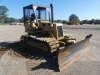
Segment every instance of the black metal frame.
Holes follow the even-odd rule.
[[[54,5],[50,4],[50,7],[47,7],[35,5],[32,4],[24,7],[23,6],[23,10],[24,22],[24,26],[25,24],[25,9],[33,9],[33,6],[37,6],[38,7],[37,10],[42,9],[50,8],[51,6],[51,21],[50,18],[50,13],[49,16],[49,22],[50,20],[53,24],[54,17],[52,16],[54,16],[53,11],[53,6]]]

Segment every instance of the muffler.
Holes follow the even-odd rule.
[[[87,36],[86,35],[85,39],[78,42],[67,47],[66,46],[59,48],[58,55],[58,65],[59,71],[63,70],[64,69],[78,58],[85,54],[89,49],[89,39],[91,38],[92,34],[91,34]]]

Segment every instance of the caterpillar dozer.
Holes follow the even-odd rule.
[[[39,6],[37,5],[32,4],[24,7],[23,8],[24,20],[25,32],[27,32],[27,34],[26,35],[22,35],[21,37],[21,41],[33,47],[35,47],[39,49],[44,52],[44,55],[50,55],[57,56],[57,62],[59,71],[63,70],[65,68],[78,58],[84,54],[90,49],[88,49],[89,43],[89,39],[91,38],[92,34],[87,35],[84,39],[78,42],[76,42],[76,39],[70,36],[64,36],[63,29],[63,24],[61,23],[54,22],[53,6],[54,5],[50,4],[50,7]]]

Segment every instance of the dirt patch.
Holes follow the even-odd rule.
[[[24,49],[24,51],[19,46],[19,51],[13,47],[11,48],[15,50],[9,51],[1,51],[0,60],[0,75],[32,75],[67,75],[65,74],[70,75],[99,75],[100,64],[100,48],[99,44],[100,38],[100,30],[99,32],[100,25],[91,25],[93,26],[88,25],[84,25],[80,26],[81,25],[75,26],[66,26],[65,24],[64,29],[64,34],[69,34],[74,36],[78,41],[85,38],[85,36],[89,34],[93,34],[93,36],[91,40],[90,39],[90,44],[92,47],[91,51],[89,52],[85,55],[72,64],[64,70],[61,72],[57,72],[53,69],[55,69],[55,63],[54,65],[55,60],[47,57],[46,58],[39,56],[41,55],[36,55],[33,51],[33,53],[29,50],[31,49]],[[24,31],[25,31],[24,26],[0,26],[0,36],[3,36],[1,37],[0,38],[0,45],[6,45],[10,43],[7,41],[15,41],[19,40],[21,35],[26,34]],[[25,50],[25,53],[22,53],[24,52]],[[20,46],[22,46],[21,44]],[[36,48],[35,50],[37,50]],[[21,50],[22,52],[20,52]]]

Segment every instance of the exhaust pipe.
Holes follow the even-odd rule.
[[[74,44],[67,47],[65,46],[60,48],[58,54],[58,65],[59,71],[63,70],[64,69],[78,58],[80,57],[84,54],[90,49],[88,49],[89,43],[89,39],[91,38],[92,34],[91,34],[87,36],[86,35],[85,39]]]
[[[53,8],[53,5],[51,4],[50,3],[51,11],[51,20],[52,24],[54,20]]]

